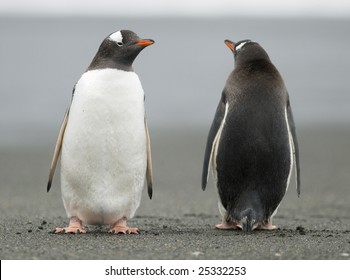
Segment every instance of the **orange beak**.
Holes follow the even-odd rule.
[[[144,47],[150,46],[150,45],[154,44],[154,40],[148,39],[143,39],[139,40],[137,43],[136,41],[136,45]]]
[[[235,49],[235,43],[229,40],[225,40],[225,44],[232,50],[230,51],[234,51]]]

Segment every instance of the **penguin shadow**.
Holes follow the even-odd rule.
[[[86,231],[85,233],[80,232],[74,233],[67,233],[63,231],[58,233],[56,231],[57,226],[65,225],[67,222],[67,218],[63,217],[59,217],[54,220],[49,222],[44,221],[44,228],[42,225],[41,229],[46,231],[49,235],[50,234],[58,236],[93,236],[112,235],[116,235],[120,236],[127,235],[139,235],[137,234],[131,234],[113,233],[109,232],[110,230],[110,226],[106,225],[94,225],[84,224],[84,227]]]
[[[321,229],[323,230],[308,229],[302,226],[297,226],[294,228],[289,228],[279,227],[276,229],[272,230],[256,229],[249,233],[244,232],[240,229],[232,229],[222,230],[214,228],[213,227],[212,231],[215,236],[227,236],[231,235],[238,236],[250,236],[270,238],[294,238],[303,236],[312,237],[319,237],[324,238],[335,237],[340,234],[345,233],[350,233],[350,230],[344,231],[345,232],[340,232],[333,230]]]
[[[350,230],[342,230],[316,229],[312,229],[306,228],[303,226],[299,225],[294,228],[283,227],[281,226],[274,230],[257,229],[248,234],[239,229],[227,230],[228,231],[234,231],[238,235],[250,235],[263,236],[267,238],[271,238],[275,237],[282,238],[290,238],[303,237],[326,238],[336,237],[345,234],[350,234]]]
[[[48,232],[49,234],[58,235],[72,236],[75,235],[88,235],[86,236],[93,235],[103,235],[107,234],[114,235],[126,235],[124,234],[119,234],[109,233],[109,228],[106,226],[99,226],[87,225],[89,226],[84,226],[86,230],[86,233],[79,232],[77,233],[65,233],[64,230],[62,232],[58,233],[56,233],[56,229],[55,228],[51,228]]]
[[[305,237],[322,238],[327,238],[338,237],[342,235],[350,235],[350,229],[341,230],[321,228],[320,229],[310,228],[301,225],[300,221],[294,225],[277,225],[277,229],[272,230],[256,229],[249,233],[245,233],[242,229],[228,229],[224,230],[215,228],[215,222],[219,221],[219,216],[215,215],[199,214],[185,214],[181,217],[165,217],[137,215],[131,220],[132,226],[137,226],[139,230],[138,234],[121,234],[109,233],[109,226],[105,225],[100,226],[90,225],[85,225],[86,233],[71,234],[55,233],[55,226],[66,223],[65,217],[60,217],[54,221],[48,222],[44,219],[36,222],[28,222],[27,229],[28,233],[43,232],[54,235],[63,236],[116,236],[130,238],[137,238],[137,236],[179,236],[183,235],[208,236],[220,237],[221,236],[252,237],[261,238],[301,238]]]

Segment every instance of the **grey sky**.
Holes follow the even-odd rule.
[[[350,17],[350,0],[344,0],[255,0],[181,0],[174,1],[156,0],[102,0],[96,1],[74,0],[62,0],[58,1],[40,0],[1,0],[0,5],[0,14],[11,15],[23,14],[32,15],[89,15],[138,16],[174,16],[178,15],[189,16],[228,16],[232,15],[239,16],[315,16],[338,17]]]

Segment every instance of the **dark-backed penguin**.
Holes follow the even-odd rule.
[[[280,73],[272,63],[266,51],[256,42],[245,40],[235,43],[226,39],[225,43],[234,53],[235,67],[229,76],[225,86],[207,139],[202,176],[202,189],[205,190],[207,184],[210,168],[219,192],[219,207],[222,218],[222,223],[215,226],[219,229],[234,229],[239,228],[246,232],[250,232],[255,229],[264,229],[271,230],[277,228],[272,224],[272,219],[287,190],[294,163],[295,165],[296,183],[298,197],[300,193],[300,175],[298,141],[288,93]]]
[[[57,141],[50,170],[47,188],[49,192],[58,159],[61,152],[61,189],[64,206],[70,222],[68,227],[56,229],[55,233],[85,233],[86,229],[83,224],[102,225],[110,225],[110,233],[138,233],[138,229],[127,227],[127,220],[133,217],[140,203],[144,182],[146,176],[149,197],[152,198],[152,167],[150,141],[144,106],[144,92],[138,76],[133,70],[132,65],[134,60],[143,49],[155,42],[149,39],[140,39],[134,32],[127,30],[122,30],[111,34],[104,39],[90,65],[74,87],[72,101],[64,117]]]

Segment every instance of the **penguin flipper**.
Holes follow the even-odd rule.
[[[68,108],[65,113],[64,117],[59,133],[56,143],[56,144],[50,169],[47,187],[47,192],[49,192],[51,187],[53,178],[57,164],[58,159],[61,152],[62,144],[65,131],[67,125],[69,112],[69,108]]]
[[[147,156],[147,162],[146,177],[148,192],[150,199],[152,198],[153,190],[153,172],[152,165],[151,148],[149,132],[147,122],[146,117],[144,118],[146,137]]]
[[[202,175],[202,189],[205,191],[209,175],[210,163],[214,161],[215,162],[216,155],[217,145],[223,126],[227,112],[228,106],[225,99],[225,95],[223,91],[221,99],[216,111],[213,122],[208,135],[207,142],[204,159]],[[213,165],[211,168],[215,168]],[[211,170],[214,172],[216,170]]]
[[[293,116],[292,110],[290,104],[289,97],[287,101],[287,107],[286,105],[288,123],[292,138],[293,146],[293,156],[295,164],[296,178],[296,185],[298,198],[300,195],[300,188],[301,190],[300,181],[300,166],[299,153],[299,149],[298,142],[296,134],[296,129]]]

